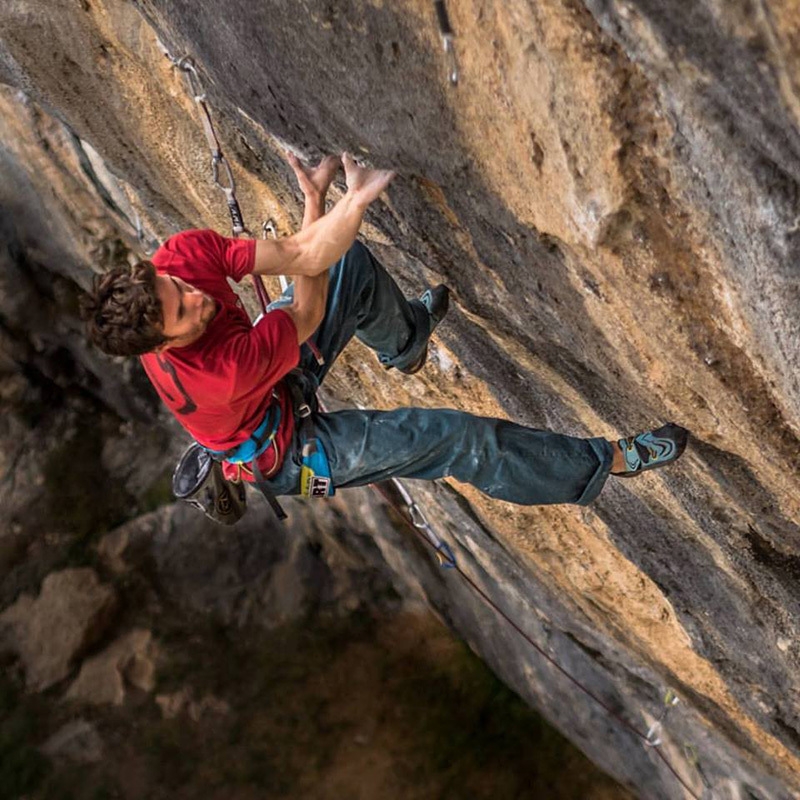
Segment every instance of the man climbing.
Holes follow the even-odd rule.
[[[685,449],[688,431],[674,424],[614,442],[601,438],[582,439],[452,410],[404,408],[389,411],[351,410],[319,414],[314,403],[315,390],[353,334],[375,351],[383,365],[411,375],[425,365],[428,339],[448,309],[448,289],[441,285],[409,301],[368,249],[354,240],[366,209],[391,181],[394,173],[361,167],[346,153],[342,159],[328,156],[315,168],[304,167],[295,156],[288,156],[306,200],[302,231],[281,240],[233,240],[208,231],[186,231],[169,239],[149,261],[100,275],[84,307],[90,339],[112,355],[138,355],[159,395],[194,439],[224,464],[225,477],[254,481],[276,508],[275,496],[303,493],[315,495],[395,477],[433,480],[449,475],[494,497],[521,504],[588,503],[599,494],[609,474],[632,476],[676,460]],[[253,326],[226,278],[238,281],[250,273],[293,276],[294,284]],[[329,213],[325,214],[326,191],[343,163],[348,191]],[[311,340],[317,353],[301,345]]]

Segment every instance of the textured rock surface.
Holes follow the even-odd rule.
[[[44,690],[66,677],[75,660],[100,638],[111,623],[116,606],[116,595],[111,587],[101,584],[95,572],[90,569],[71,569],[47,575],[37,599],[25,594],[0,615],[0,627],[4,648],[12,650],[19,656],[25,669],[27,687],[36,690]]]
[[[231,529],[214,524],[186,503],[176,503],[136,519],[105,535],[97,547],[104,563],[119,573],[146,572],[158,590],[158,601],[195,617],[213,617],[221,625],[242,628],[251,624],[273,629],[319,610],[345,615],[362,607],[366,598],[371,598],[376,610],[397,611],[400,591],[411,608],[414,604],[413,584],[398,574],[397,565],[386,565],[373,538],[374,527],[388,523],[377,502],[360,490],[346,504],[338,497],[318,510],[288,498],[286,506],[292,517],[291,527],[279,524],[261,496],[250,492],[248,513]],[[386,538],[394,549],[401,549],[403,538],[396,533]],[[423,593],[418,588],[416,592],[418,604]]]
[[[56,758],[61,758],[78,763],[85,764],[98,763],[103,757],[103,745],[102,740],[94,725],[84,719],[78,719],[66,724],[43,744],[42,750],[46,755]]]
[[[151,692],[155,685],[157,650],[150,631],[144,630],[134,630],[115,641],[99,653],[84,661],[77,677],[65,695],[66,699],[85,703],[122,705],[125,701],[128,689],[132,687],[145,692]]]
[[[156,701],[165,719],[173,719],[185,713],[193,722],[199,722],[205,715],[224,715],[230,713],[230,708],[227,703],[211,695],[205,695],[199,700],[193,700],[191,691],[185,689],[175,693],[158,695]]]
[[[799,145],[798,10],[782,0],[680,3],[673,0],[450,1],[463,75],[457,91],[447,89],[431,6],[427,1],[227,3],[154,0],[44,3],[18,0],[0,18],[0,80],[13,87],[0,92],[0,203],[10,251],[3,254],[2,389],[19,402],[33,373],[41,386],[78,386],[126,418],[153,418],[154,410],[135,370],[105,363],[81,343],[67,297],[89,281],[88,264],[103,268],[126,255],[136,210],[156,239],[192,224],[227,229],[223,204],[208,180],[207,152],[191,99],[157,48],[156,35],[176,53],[191,52],[203,73],[249,221],[273,215],[284,232],[298,219],[297,198],[278,149],[285,142],[310,155],[346,147],[402,173],[364,230],[378,253],[409,290],[444,278],[458,299],[424,374],[411,380],[371,369],[372,358],[355,346],[330,377],[334,395],[366,405],[451,405],[579,434],[619,435],[669,417],[692,428],[696,442],[679,469],[608,487],[592,508],[521,509],[486,500],[460,486],[425,489],[430,516],[443,534],[457,541],[461,563],[548,651],[641,729],[658,715],[664,686],[674,687],[684,701],[669,717],[664,748],[697,794],[704,784],[683,753],[684,743],[695,747],[706,779],[720,797],[790,798],[800,792],[799,497],[800,392],[796,341]],[[680,787],[656,758],[548,667],[455,581],[440,576],[391,538],[375,538],[384,562],[405,571],[493,668],[610,772],[650,798],[681,797]],[[25,468],[24,458],[3,452],[4,468]]]

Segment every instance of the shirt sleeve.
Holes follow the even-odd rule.
[[[247,275],[252,273],[254,268],[256,241],[252,239],[234,239],[219,236],[223,243],[222,248],[222,259],[226,274],[238,283]]]
[[[237,338],[236,352],[229,355],[235,364],[236,379],[232,388],[234,395],[240,397],[256,388],[273,385],[298,365],[300,357],[300,347],[298,343],[296,327],[291,317],[283,310],[277,309],[266,314],[262,318],[247,334]]]
[[[168,239],[151,260],[158,267],[168,267],[173,256],[195,263],[205,263],[219,270],[226,276],[238,282],[246,275],[252,272],[255,260],[255,240],[247,239],[236,239],[225,237],[210,229],[184,231]]]

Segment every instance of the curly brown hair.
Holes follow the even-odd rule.
[[[140,355],[151,351],[168,340],[163,331],[163,316],[161,303],[156,293],[156,269],[150,261],[143,261],[131,266],[118,267],[95,277],[92,292],[83,298],[81,304],[82,316],[86,323],[88,337],[95,345],[108,354],[118,356]]]

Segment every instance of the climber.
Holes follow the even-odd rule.
[[[355,238],[365,210],[393,179],[393,172],[364,168],[345,153],[342,158],[328,156],[314,169],[288,156],[306,200],[302,231],[280,240],[230,240],[211,231],[189,230],[169,238],[148,262],[112,270],[98,277],[83,307],[90,339],[111,355],[138,355],[158,394],[194,439],[223,463],[226,479],[253,481],[271,502],[279,495],[326,496],[339,489],[396,477],[434,479],[448,476],[473,485],[490,496],[520,504],[589,503],[601,490],[609,474],[632,476],[678,459],[687,443],[687,430],[670,423],[649,432],[611,442],[601,437],[582,439],[448,409],[402,408],[390,411],[354,410],[320,413],[315,404],[316,390],[353,334],[374,351],[383,365],[411,375],[425,365],[429,338],[448,310],[448,289],[440,285],[408,301],[375,256]],[[293,276],[290,287],[253,326],[226,278],[238,281],[250,273]],[[337,171],[343,164],[348,191],[326,215],[325,196]],[[312,338],[322,359],[301,346]]]

